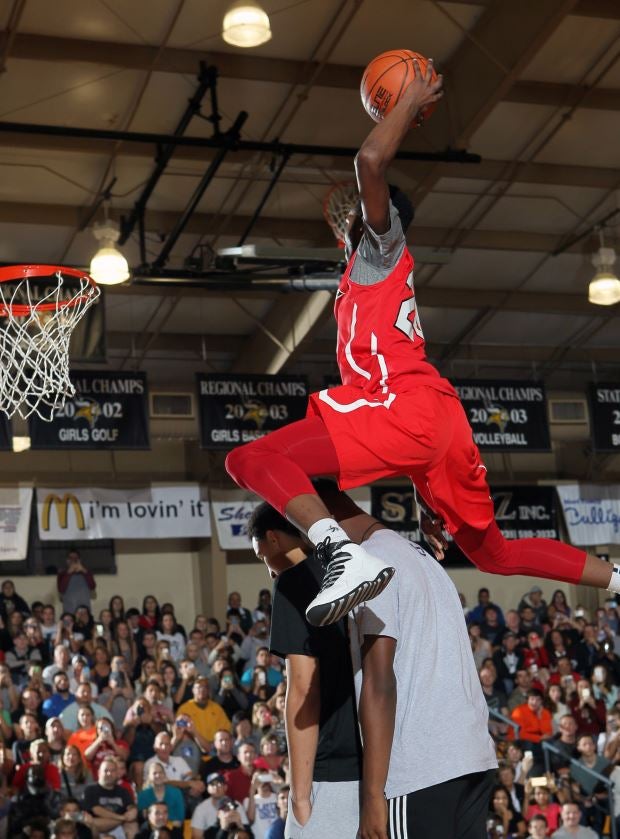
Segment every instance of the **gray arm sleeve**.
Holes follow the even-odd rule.
[[[398,212],[390,201],[390,229],[383,234],[376,234],[364,221],[364,231],[357,250],[350,277],[353,282],[364,285],[371,285],[383,281],[391,272],[397,263],[406,244]]]

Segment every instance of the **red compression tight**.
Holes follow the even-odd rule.
[[[285,509],[291,499],[302,494],[317,494],[309,478],[316,476],[338,476],[339,464],[336,451],[325,425],[319,417],[309,417],[283,427],[260,439],[232,450],[226,458],[226,468],[229,474],[240,487],[253,491],[284,515]]]
[[[226,469],[239,486],[254,492],[283,514],[291,499],[302,494],[316,494],[310,478],[319,475],[337,476],[340,472],[337,454],[324,422],[316,415],[286,426],[260,439],[232,450],[226,458]],[[586,555],[584,551],[554,540],[532,538],[508,541],[502,535],[494,520],[483,530],[464,525],[453,535],[456,543],[466,556],[482,571],[502,575],[527,575],[570,583],[578,583],[582,576]]]

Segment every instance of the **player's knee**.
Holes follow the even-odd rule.
[[[247,460],[248,460],[246,450],[249,445],[244,445],[231,450],[227,455],[225,461],[225,468],[231,478],[240,486],[244,487],[244,482],[243,477],[246,470]]]

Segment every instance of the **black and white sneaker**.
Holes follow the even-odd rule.
[[[316,555],[325,569],[325,575],[319,592],[306,609],[306,617],[309,623],[315,626],[324,626],[336,622],[360,603],[375,597],[387,586],[396,570],[369,554],[360,546],[348,540],[332,542],[331,537],[326,537],[316,548]]]

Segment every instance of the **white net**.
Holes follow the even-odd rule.
[[[45,266],[18,266],[12,269],[2,269],[2,277],[12,276],[9,282],[0,282],[0,409],[10,417],[17,412],[24,419],[33,413],[50,422],[54,415],[75,392],[69,377],[69,345],[72,332],[89,307],[100,295],[100,289],[82,272]]]
[[[359,196],[356,183],[351,182],[340,183],[331,188],[324,200],[323,207],[324,215],[333,231],[336,238],[340,244],[344,243],[345,236],[347,228],[347,221],[350,211],[356,207],[359,200]]]

